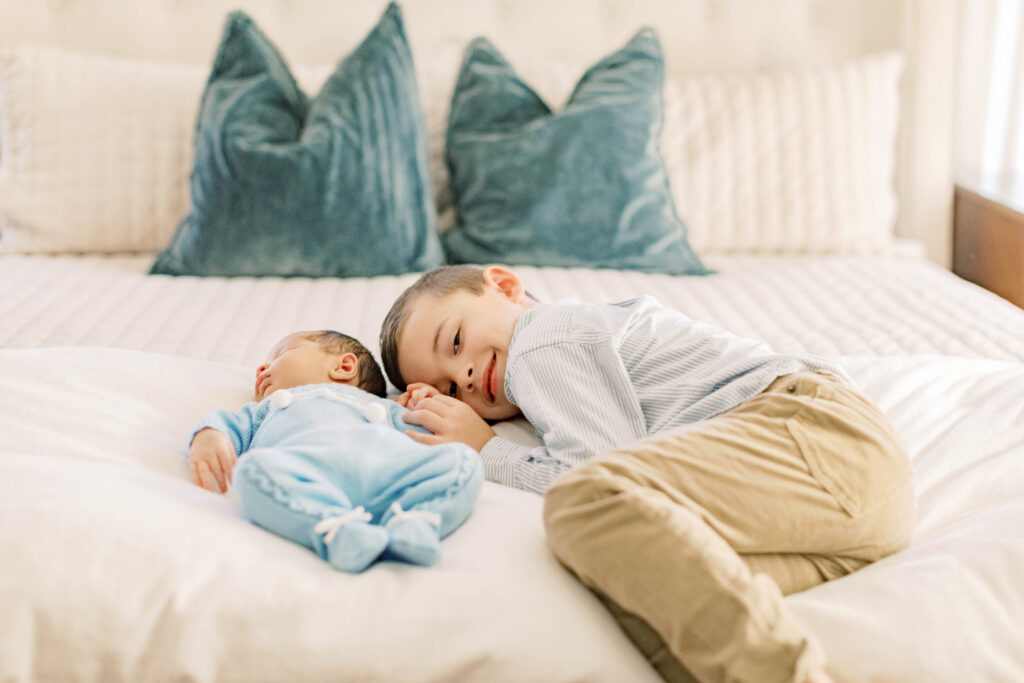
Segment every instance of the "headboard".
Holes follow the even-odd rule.
[[[408,34],[418,60],[445,51],[453,55],[452,78],[459,49],[477,35],[488,35],[514,63],[519,59],[552,58],[584,68],[646,24],[657,28],[671,73],[691,73],[812,64],[884,49],[899,49],[906,55],[896,181],[899,206],[896,234],[924,242],[929,258],[948,267],[950,259],[952,180],[951,172],[953,0],[610,0],[402,0]],[[210,61],[226,12],[239,7],[249,12],[295,63],[321,64],[334,62],[357,44],[380,15],[385,0],[183,0],[0,0],[0,40],[49,42],[89,52],[200,64]]]

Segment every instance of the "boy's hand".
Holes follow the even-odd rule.
[[[404,418],[405,422],[421,426],[434,433],[427,434],[411,430],[404,432],[418,442],[430,445],[452,442],[463,442],[479,452],[495,434],[494,430],[466,404],[459,400],[439,393],[435,389],[435,394],[418,401],[417,408],[406,414]]]
[[[228,437],[216,429],[206,428],[195,434],[190,447],[189,466],[193,483],[213,492],[226,493],[237,458],[233,445]]]
[[[431,385],[423,383],[413,383],[408,385],[406,391],[399,396],[396,400],[398,404],[411,410],[418,409],[424,399],[441,394],[438,390]]]

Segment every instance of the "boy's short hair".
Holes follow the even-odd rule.
[[[404,391],[408,385],[399,371],[398,358],[398,340],[413,301],[423,294],[431,294],[437,296],[446,296],[459,291],[468,291],[480,296],[485,290],[484,268],[471,265],[450,265],[436,268],[425,273],[399,296],[392,305],[383,322],[380,337],[380,345],[383,364],[388,377],[394,386],[400,391]]]
[[[321,330],[303,334],[305,338],[318,344],[324,351],[334,354],[352,353],[356,356],[358,368],[358,387],[381,398],[386,397],[386,383],[380,367],[370,352],[364,345],[354,338],[333,330]]]

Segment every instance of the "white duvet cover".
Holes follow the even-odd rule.
[[[310,552],[245,522],[233,497],[207,493],[186,481],[184,435],[205,410],[243,402],[251,388],[250,368],[143,352],[86,348],[0,351],[0,520],[0,605],[0,679],[7,681],[278,680],[387,681],[641,681],[657,679],[592,596],[562,570],[546,550],[540,519],[541,498],[488,483],[469,522],[444,542],[442,560],[431,570],[385,562],[356,577],[335,571]],[[1024,366],[996,361],[917,356],[845,358],[844,364],[862,387],[888,412],[912,452],[920,511],[911,548],[848,577],[786,599],[792,609],[825,647],[836,675],[847,681],[1012,681],[1024,671],[1024,583],[1020,578],[1024,562]]]
[[[657,680],[596,600],[551,559],[542,534],[539,497],[487,483],[469,522],[444,542],[441,563],[428,570],[386,562],[357,577],[336,572],[308,551],[245,522],[232,498],[206,492],[186,482],[184,438],[206,410],[241,404],[249,395],[254,364],[277,337],[296,328],[332,326],[372,341],[389,302],[414,276],[351,281],[207,280],[145,277],[143,259],[68,259],[4,256],[0,265],[0,360],[0,681],[595,681]],[[1024,675],[1024,328],[1024,312],[923,262],[858,259],[733,259],[714,263],[722,272],[709,278],[673,278],[606,271],[522,269],[528,286],[537,297],[611,300],[648,292],[692,315],[768,341],[781,350],[817,352],[839,357],[856,381],[890,416],[911,451],[919,506],[912,547],[841,580],[787,598],[787,603],[828,652],[833,673],[842,681],[1015,681]]]

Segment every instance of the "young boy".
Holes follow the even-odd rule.
[[[778,681],[826,680],[823,654],[788,615],[780,597],[842,576],[907,546],[914,513],[909,460],[883,414],[850,385],[841,369],[818,357],[775,354],[763,343],[738,337],[664,308],[649,296],[606,306],[567,301],[541,305],[528,296],[516,273],[501,267],[456,266],[430,271],[399,297],[383,323],[381,342],[385,370],[412,409],[405,421],[427,427],[433,434],[409,434],[423,444],[463,441],[480,451],[488,479],[545,494],[544,518],[551,547],[564,564],[604,598],[664,677],[684,676],[675,658],[701,680]],[[534,426],[544,445],[530,448],[498,438],[486,422],[521,414]]]
[[[189,461],[193,482],[212,491],[226,491],[230,481],[246,515],[255,523],[317,552],[333,566],[344,571],[361,572],[381,555],[421,565],[432,565],[440,555],[440,541],[468,518],[481,487],[482,475],[478,454],[461,443],[424,446],[404,436],[406,409],[383,398],[386,386],[380,369],[368,350],[357,340],[332,330],[293,333],[276,344],[256,373],[254,402],[246,403],[238,413],[219,411],[208,414],[192,432]]]

